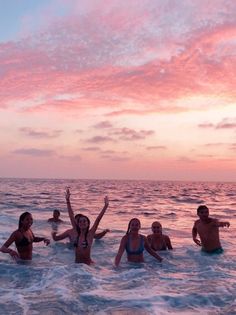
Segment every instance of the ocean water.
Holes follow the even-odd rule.
[[[74,251],[69,248],[67,240],[53,242],[47,247],[42,243],[34,244],[33,261],[29,264],[16,264],[8,254],[0,253],[0,315],[16,314],[20,315],[103,314],[117,315],[138,314],[236,314],[236,183],[165,182],[151,181],[72,180],[0,179],[0,244],[4,243],[13,231],[17,229],[19,215],[25,211],[31,212],[34,219],[32,229],[35,235],[50,237],[52,226],[46,222],[54,209],[59,209],[64,223],[59,226],[59,233],[70,227],[64,195],[65,187],[71,187],[71,200],[74,212],[87,214],[93,223],[103,204],[104,195],[109,195],[110,205],[99,226],[99,231],[106,228],[111,230],[103,239],[93,242],[92,257],[95,262],[95,266],[90,266],[74,263]],[[119,268],[115,268],[113,263],[118,249],[120,240],[126,231],[128,222],[132,217],[138,217],[142,223],[141,233],[146,235],[151,232],[150,227],[153,220],[159,220],[162,224],[164,233],[170,236],[174,250],[160,253],[164,261],[160,263],[145,252],[145,263],[139,264],[127,263],[125,252]],[[230,228],[220,228],[220,235],[224,253],[220,255],[209,255],[202,253],[192,240],[191,233],[193,222],[197,219],[196,210],[200,204],[205,204],[209,207],[211,216],[231,223]]]

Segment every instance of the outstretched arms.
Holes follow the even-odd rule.
[[[230,227],[230,223],[226,221],[227,222],[221,222],[217,221],[216,225],[219,227]]]
[[[97,233],[94,234],[94,239],[99,239],[103,238],[106,234],[107,233],[111,231],[108,229],[106,229],[101,232]]]
[[[52,237],[54,241],[57,241],[62,240],[68,237],[70,237],[68,231],[70,230],[66,230],[66,231],[58,235],[57,235],[55,231],[52,231]]]
[[[35,237],[34,235],[33,242],[39,242],[43,241],[46,245],[47,247],[50,243],[50,240],[46,238],[42,237]]]

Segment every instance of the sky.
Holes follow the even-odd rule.
[[[102,179],[190,180],[197,181],[236,181],[236,0],[131,0],[127,1],[115,0],[14,0],[8,1],[0,0],[0,177],[50,178]]]

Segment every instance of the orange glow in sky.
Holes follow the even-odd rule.
[[[236,1],[215,0],[177,1],[147,0],[143,1],[49,0],[36,1],[30,4],[28,0],[13,0],[2,5],[0,16],[1,25],[0,36],[0,147],[0,177],[92,178],[173,180],[236,181]]]

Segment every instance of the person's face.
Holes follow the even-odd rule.
[[[56,219],[58,219],[60,215],[58,211],[54,211],[53,213],[53,217]]]
[[[22,227],[26,229],[29,229],[33,223],[33,220],[32,215],[27,215],[24,219],[23,221],[22,219]]]
[[[86,217],[80,217],[78,221],[78,225],[80,229],[84,229],[88,228],[89,224],[89,223]]]
[[[204,221],[205,220],[207,220],[209,216],[209,212],[208,208],[204,208],[200,210],[199,209],[198,215],[200,219]]]
[[[130,226],[130,231],[138,231],[140,228],[140,221],[136,219],[135,219],[131,221]]]
[[[162,228],[161,224],[156,222],[157,223],[153,223],[152,226],[152,230],[153,234],[157,234],[161,235],[162,233]]]

